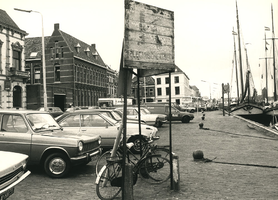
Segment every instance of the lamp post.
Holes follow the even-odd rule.
[[[26,10],[15,8],[13,9],[15,10],[23,12],[32,13],[30,12],[39,13],[41,15],[42,25],[42,59],[43,75],[43,82],[44,98],[44,109],[46,112],[47,108],[47,100],[46,83],[46,75],[45,58],[45,52],[44,35],[43,19],[43,15],[40,12],[31,10]]]
[[[211,99],[211,83],[207,81],[203,80],[200,81],[209,83],[210,95],[210,101]]]

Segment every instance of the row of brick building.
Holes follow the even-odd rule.
[[[72,104],[76,106],[92,106],[97,105],[98,98],[116,97],[117,92],[118,72],[112,69],[103,61],[96,48],[95,44],[89,45],[74,37],[60,30],[59,24],[54,24],[54,30],[51,36],[44,37],[45,47],[45,60],[47,103],[47,107],[60,107],[63,111]],[[16,24],[5,11],[0,9],[0,100],[2,108],[19,108],[36,109],[44,106],[42,55],[42,42],[40,37],[27,38],[27,33],[19,28]],[[162,74],[162,75],[151,77],[147,77],[140,79],[140,102],[153,101],[162,102],[167,101],[169,86],[169,74]],[[176,70],[171,74],[172,78],[172,98],[174,102],[180,104],[185,96],[200,96],[198,88],[189,85],[189,79],[185,73],[176,66]],[[137,82],[135,77],[133,81],[131,94],[137,104]]]

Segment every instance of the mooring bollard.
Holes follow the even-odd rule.
[[[179,161],[178,156],[174,153],[172,153],[173,163],[173,190],[175,191],[179,191],[180,189],[180,180],[179,165]]]
[[[128,163],[126,163],[125,168],[125,180],[124,180],[125,182],[124,187],[125,185],[124,190],[124,199],[129,200],[134,200],[133,193],[133,168],[132,164]]]

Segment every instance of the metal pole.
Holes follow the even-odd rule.
[[[170,151],[170,176],[171,174],[170,178],[171,180],[170,187],[172,191],[173,189],[173,164],[172,147],[172,121],[171,104],[171,72],[169,72],[169,135]]]
[[[274,80],[274,102],[277,101],[277,97],[276,84],[276,73],[275,58],[275,39],[274,28],[273,13],[273,8],[271,3],[272,22],[272,40],[273,48],[272,46],[273,50],[273,62],[274,78],[273,76]]]
[[[43,20],[43,16],[40,12],[42,23],[42,59],[43,63],[42,61],[43,67],[43,82],[44,98],[44,108],[46,112],[47,110],[47,97],[46,82],[46,73],[45,58],[45,51],[44,36],[44,31]]]
[[[44,99],[44,108],[46,112],[47,109],[47,99],[46,82],[46,74],[45,57],[45,52],[44,35],[44,31],[43,20],[43,16],[40,12],[31,10],[26,10],[15,8],[13,9],[15,10],[23,12],[31,13],[32,12],[39,13],[41,15],[42,27],[42,51],[41,49],[42,53],[42,60],[43,76],[43,83]]]

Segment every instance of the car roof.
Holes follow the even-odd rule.
[[[17,114],[15,113],[22,114],[37,113],[45,113],[49,114],[49,112],[34,110],[27,110],[26,108],[26,110],[10,109],[2,109],[1,108],[0,113],[10,113]]]
[[[63,114],[64,115],[72,113],[90,113],[91,114],[92,113],[99,114],[102,112],[98,111],[100,109],[85,109],[83,110],[74,110],[68,111]]]

